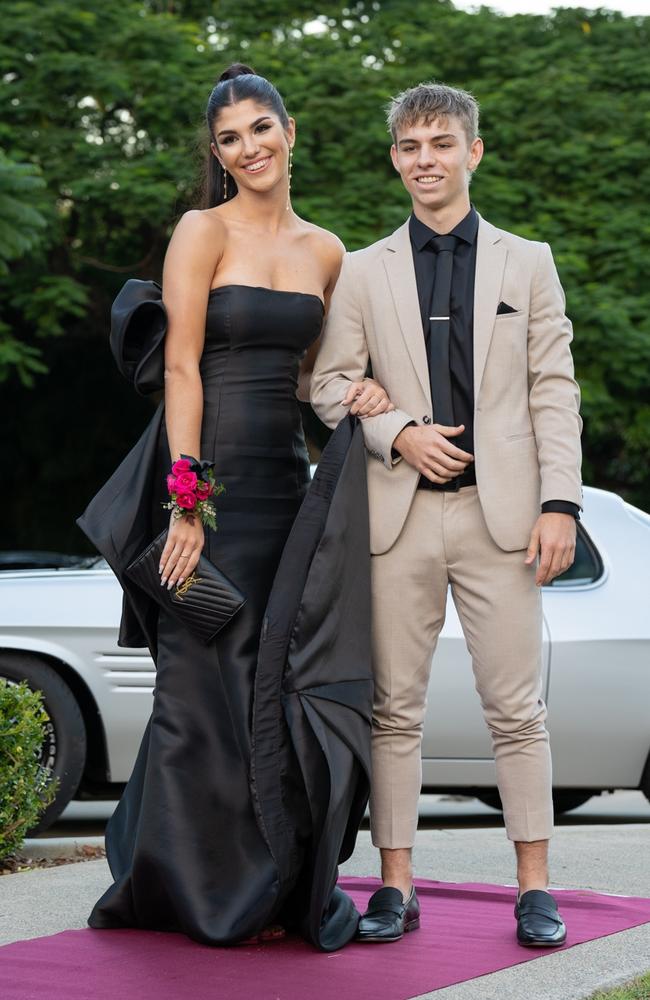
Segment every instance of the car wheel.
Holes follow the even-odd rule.
[[[590,791],[554,789],[553,794],[554,811],[556,815],[564,813],[579,807],[589,800],[595,792]],[[485,804],[502,812],[501,798],[497,789],[484,789],[475,793],[475,797]]]
[[[639,788],[650,803],[650,753],[648,753],[642,774]]]
[[[0,655],[0,676],[12,682],[26,681],[32,690],[40,690],[43,694],[44,707],[49,717],[41,753],[41,763],[59,779],[59,786],[54,800],[41,816],[37,824],[28,831],[28,836],[34,836],[44,831],[57,819],[74,795],[80,783],[86,761],[86,733],[84,721],[76,699],[70,689],[54,669],[37,658],[26,654],[5,652]]]

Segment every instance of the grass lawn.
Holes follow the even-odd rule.
[[[648,973],[625,985],[618,987],[611,991],[594,993],[590,1000],[650,1000],[650,973]]]

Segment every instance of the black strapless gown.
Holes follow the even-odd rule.
[[[299,360],[322,329],[323,305],[318,296],[230,284],[210,291],[205,343],[200,365],[204,394],[200,457],[215,461],[215,475],[227,489],[217,500],[217,532],[206,529],[205,552],[248,596],[245,606],[208,647],[157,607],[147,613],[158,615],[152,647],[157,669],[153,708],[132,775],[106,830],[107,856],[115,881],[94,906],[88,922],[92,928],[136,927],[182,932],[206,944],[234,943],[257,933],[274,920],[298,926],[304,921],[314,869],[309,853],[312,819],[300,760],[287,750],[289,739],[283,722],[269,745],[278,750],[286,797],[290,797],[291,857],[281,877],[251,784],[252,712],[261,629],[272,585],[288,536],[309,485],[309,465],[296,395]],[[124,482],[140,476],[150,484],[148,500],[152,538],[168,524],[168,515],[161,506],[170,458],[161,407],[145,435],[148,458],[126,458],[121,474]],[[353,935],[357,915],[340,891],[326,883],[325,913],[308,936],[327,950],[341,945]],[[366,777],[361,790],[343,794],[355,831],[363,809]],[[96,518],[108,535],[125,490],[123,485]],[[79,523],[104,552],[90,531],[88,510]],[[366,676],[361,699],[369,709],[370,695]]]

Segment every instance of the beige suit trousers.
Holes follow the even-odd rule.
[[[535,583],[535,566],[525,566],[525,551],[505,551],[497,546],[487,530],[475,485],[452,492],[418,490],[401,533],[389,551],[372,557],[373,625],[373,651],[375,666],[375,694],[372,741],[373,775],[370,808],[373,845],[382,848],[409,848],[414,844],[421,784],[421,741],[431,660],[444,619],[449,585],[472,659],[475,682],[493,744],[499,791],[502,799],[507,836],[514,841],[546,840],[551,836],[553,821],[550,755],[545,706],[541,696],[542,623],[541,594]]]

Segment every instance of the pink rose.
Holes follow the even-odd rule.
[[[173,463],[171,470],[175,477],[183,473],[189,472],[191,463],[188,459],[180,459]]]
[[[199,500],[203,500],[207,499],[210,494],[209,484],[203,482],[199,482],[196,487],[196,493]]]
[[[184,492],[194,491],[197,485],[197,475],[193,472],[186,471],[176,475],[176,492]]]
[[[170,495],[176,491],[176,480],[174,476],[168,473],[167,478],[167,488]]]
[[[181,509],[192,510],[196,505],[197,499],[194,493],[188,492],[177,493],[176,502]]]

